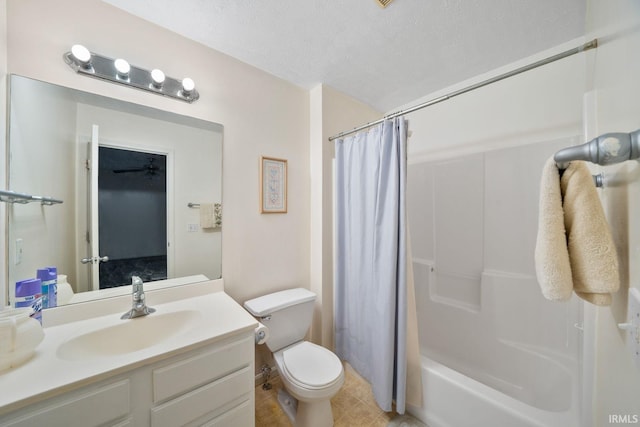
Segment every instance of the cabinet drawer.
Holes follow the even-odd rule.
[[[26,415],[10,421],[2,426],[11,427],[54,426],[66,426],[81,425],[90,427],[103,425],[128,415],[130,410],[129,379],[81,392],[70,398],[58,398],[56,402],[35,412],[31,411]]]
[[[113,425],[112,427],[134,427],[135,425],[133,418],[130,417],[125,420]]]
[[[153,370],[153,402],[158,403],[174,397],[227,375],[252,363],[254,356],[254,339],[252,335],[243,339],[222,345],[216,348],[163,367]]]
[[[252,392],[254,379],[251,367],[246,367],[223,378],[201,387],[156,407],[151,410],[152,427],[173,427],[186,424],[211,412],[224,405]]]
[[[202,425],[202,427],[216,427],[239,426],[254,426],[255,422],[255,414],[250,402],[251,401],[246,401],[241,404],[219,416],[208,422]]]

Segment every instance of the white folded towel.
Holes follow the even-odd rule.
[[[200,203],[200,227],[203,229],[216,228],[214,213],[214,208],[213,204],[207,203]]]
[[[569,299],[573,290],[573,282],[566,239],[560,182],[560,175],[554,160],[550,158],[544,166],[541,181],[539,207],[538,230],[535,252],[536,275],[544,297],[553,301],[563,301]]]
[[[568,300],[573,290],[580,297],[596,305],[611,305],[611,293],[617,291],[619,287],[618,261],[614,243],[591,175],[584,162],[572,161],[561,177],[554,161],[551,157],[544,166],[541,182],[538,233],[535,254],[536,274],[544,297],[550,300],[557,301]]]

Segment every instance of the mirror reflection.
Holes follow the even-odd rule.
[[[130,283],[132,274],[146,281],[173,284],[221,277],[221,227],[219,213],[221,209],[222,125],[13,75],[10,79],[8,186],[11,191],[55,198],[64,203],[53,205],[8,203],[8,289],[4,290],[13,302],[15,282],[35,277],[38,269],[55,266],[60,276],[70,284],[71,296],[61,295],[60,303],[81,301],[114,293],[113,289]]]

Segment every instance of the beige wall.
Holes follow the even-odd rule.
[[[594,350],[595,370],[593,380],[593,425],[598,427],[612,425],[609,416],[618,415],[640,415],[640,365],[635,366],[625,343],[627,334],[617,328],[617,323],[626,322],[629,286],[640,289],[640,197],[639,163],[628,162],[618,167],[601,168],[611,185],[601,193],[605,208],[616,239],[621,260],[622,285],[620,290],[615,296],[611,307],[593,309],[595,317],[595,336],[592,343]],[[590,53],[587,69],[588,89],[585,99],[586,123],[586,132],[590,138],[606,132],[632,131],[640,128],[640,105],[637,100],[640,89],[640,59],[634,53],[640,51],[640,3],[627,0],[614,0],[608,1],[590,0],[588,10],[587,31],[600,41],[597,51]]]
[[[223,259],[222,273],[228,293],[239,301],[290,286],[309,287],[309,96],[306,91],[220,53],[144,21],[98,0],[24,0],[7,2],[3,0],[0,4],[7,13],[0,13],[0,31],[7,19],[7,63],[9,72],[215,122],[224,124],[224,144],[223,196],[224,204]],[[160,68],[169,76],[181,78],[187,75],[194,79],[201,96],[200,101],[190,104],[77,75],[62,61],[62,55],[75,43],[82,43],[91,50],[107,56],[127,58],[132,64],[146,68]],[[287,159],[289,167],[288,214],[260,215],[258,198],[258,167],[261,154]],[[0,66],[4,65],[2,54],[5,46],[2,42],[0,49]]]

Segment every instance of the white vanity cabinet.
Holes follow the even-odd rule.
[[[152,369],[152,406],[150,411],[151,427],[170,427],[190,425],[227,426],[254,426],[254,334],[242,338],[229,341],[202,350]]]
[[[119,379],[106,381],[64,394],[59,396],[0,417],[0,426],[25,427],[48,426],[52,427],[56,426],[94,426],[116,424],[115,420],[122,421],[129,416],[131,405],[130,392],[131,388],[130,379]]]
[[[92,384],[87,379],[85,386],[4,415],[0,416],[0,426],[22,427],[45,426],[49,427],[132,426],[170,427],[185,426],[254,426],[254,331],[246,331],[198,348],[182,352],[165,359],[135,366],[130,369]],[[11,393],[9,389],[1,393]]]

